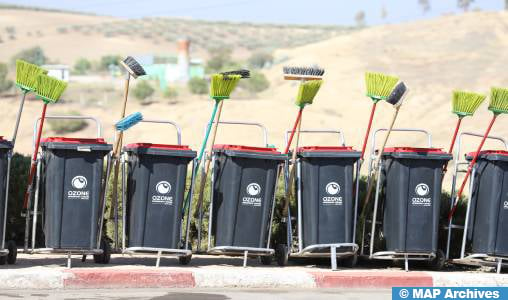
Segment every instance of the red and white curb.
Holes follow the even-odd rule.
[[[0,271],[0,289],[65,289],[88,288],[234,288],[385,288],[411,286],[508,286],[508,274],[478,273],[450,272],[410,272],[373,270],[375,271],[353,270],[341,271],[297,270],[291,269],[219,268],[186,270],[181,268],[139,269],[89,268],[63,270],[40,267],[27,269],[5,269]]]

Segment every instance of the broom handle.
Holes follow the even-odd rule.
[[[288,211],[290,201],[290,197],[292,189],[292,185],[295,175],[296,160],[298,148],[300,133],[301,125],[302,121],[301,118],[301,114],[300,117],[298,121],[298,126],[297,126],[295,135],[296,135],[295,147],[292,154],[292,159],[293,165],[290,171],[288,183],[288,187],[286,191],[285,203],[283,211],[283,215],[286,216]]]
[[[462,118],[459,117],[457,122],[453,137],[451,143],[448,153],[451,154],[452,154],[453,150],[460,127],[461,126]],[[448,165],[448,163],[446,163],[443,168],[443,175],[442,180],[444,179],[444,175],[447,171]]]
[[[41,116],[41,120],[39,124],[36,141],[33,154],[32,159],[30,170],[27,183],[27,186],[24,198],[23,207],[25,209],[27,209],[28,199],[30,198],[32,189],[32,185],[35,174],[37,163],[37,155],[40,144],[45,117],[46,115],[47,103],[44,103]]]
[[[283,154],[288,154],[291,145],[298,125],[302,116],[303,108],[300,108],[298,112],[298,114],[292,129],[290,137],[288,141],[285,149]]]
[[[22,99],[20,103],[16,119],[15,127],[14,128],[13,135],[11,141],[13,148],[14,148],[17,135],[19,127],[21,117],[25,101],[28,91],[23,91],[23,94]]]
[[[368,187],[366,197],[364,198],[361,216],[363,217],[366,212],[368,202],[371,196],[373,190],[374,184],[373,185],[375,176],[376,178],[376,174],[378,171],[378,164],[380,163],[381,157],[383,153],[394,125],[399,112],[400,106],[395,108],[395,111],[393,116],[388,130],[384,140],[381,148],[380,149],[375,161],[376,163],[373,168],[374,174],[370,176],[368,184]]]
[[[374,102],[372,107],[368,125],[367,130],[365,134],[364,140],[362,148],[360,160],[363,161],[364,155],[365,153],[368,140],[368,139],[373,121],[373,120],[377,105],[377,102]]]
[[[457,195],[455,198],[454,205],[452,209],[449,214],[448,218],[449,222],[452,219],[455,212],[457,208],[458,204],[459,201],[465,188],[467,181],[480,154],[480,152],[489,134],[498,115],[494,114],[492,119],[482,139],[482,140],[475,153],[473,159],[469,165],[466,175],[462,182],[461,186]]]
[[[213,125],[212,134],[210,143],[209,148],[209,153],[210,157],[206,160],[206,162],[204,166],[203,165],[204,171],[201,175],[200,186],[199,190],[197,206],[198,210],[198,212],[201,208],[204,196],[204,190],[206,183],[207,176],[209,171],[211,161],[211,157],[216,136],[218,125],[219,125],[220,117],[223,105],[223,101],[220,101],[220,104],[218,106],[216,121]]]

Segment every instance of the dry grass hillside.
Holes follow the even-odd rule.
[[[127,55],[132,54],[144,54],[167,55],[176,52],[176,42],[179,38],[188,37],[192,42],[194,55],[205,58],[209,48],[224,47],[234,49],[234,55],[244,57],[253,51],[260,49],[274,49],[282,47],[294,47],[326,39],[351,30],[335,26],[306,26],[219,22],[213,22],[187,19],[161,18],[126,19],[70,13],[21,9],[4,9],[0,7],[0,61],[7,61],[15,54],[21,50],[35,46],[41,46],[50,60],[61,63],[72,64],[81,57],[93,60],[109,54]]]
[[[312,106],[306,108],[303,120],[303,129],[341,128],[345,131],[347,144],[359,148],[367,122],[371,101],[365,97],[364,72],[368,70],[385,72],[398,75],[403,78],[411,89],[411,94],[401,111],[396,127],[424,128],[432,133],[435,147],[448,147],[456,117],[450,111],[451,90],[458,88],[487,93],[491,86],[508,86],[508,78],[506,68],[508,64],[508,13],[486,13],[476,12],[457,16],[447,16],[431,20],[369,28],[310,45],[277,51],[277,57],[287,56],[290,64],[300,64],[315,63],[326,68],[326,82]],[[224,105],[222,120],[238,120],[255,121],[265,124],[270,132],[270,142],[281,148],[283,144],[283,132],[290,127],[298,109],[292,104],[297,85],[281,80],[282,65],[276,65],[266,72],[271,82],[271,88],[256,99],[248,100],[228,100]],[[212,108],[212,102],[203,98],[179,99],[174,103],[157,103],[143,107],[134,101],[129,102],[128,112],[142,111],[146,118],[175,120],[183,127],[183,141],[196,149],[203,134],[203,129]],[[112,141],[112,124],[117,118],[119,103],[89,106],[84,103],[62,103],[51,106],[48,113],[52,114],[73,110],[100,118],[104,124],[107,138]],[[142,125],[127,132],[127,141],[141,141],[167,143],[175,142],[173,132],[163,126]],[[262,143],[257,129],[239,129],[223,126],[218,133],[218,143],[243,143],[254,145]],[[22,124],[18,150],[26,153],[30,151],[32,121],[40,110],[40,103],[31,101],[27,105]],[[14,121],[16,100],[4,100],[0,102],[2,113],[0,127],[2,134],[9,135]],[[464,120],[464,130],[483,132],[488,123],[490,115],[486,102],[474,117]],[[373,128],[386,127],[393,111],[387,103],[380,103]],[[410,146],[423,146],[423,140],[420,136],[396,134],[393,138],[391,144]],[[304,136],[303,144],[332,144],[337,141],[332,136]],[[501,116],[493,130],[493,134],[508,137],[508,116]],[[113,47],[126,54],[136,42],[117,42],[108,39],[108,47]],[[66,51],[87,54],[87,49],[66,46]],[[84,136],[94,134],[90,127],[76,135]],[[54,52],[65,40],[53,46]],[[469,149],[477,145],[469,140]],[[82,19],[94,18],[87,16],[75,16]],[[6,45],[0,45],[2,56]],[[98,51],[91,46],[90,52]]]

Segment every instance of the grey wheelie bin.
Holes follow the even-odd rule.
[[[188,222],[183,236],[182,225],[184,215],[182,213],[186,184],[188,164],[196,157],[196,152],[191,150],[188,146],[139,143],[125,146],[124,151],[127,155],[127,163],[126,190],[123,194],[126,199],[124,207],[124,222],[123,253],[142,252],[154,252],[158,254],[157,265],[159,265],[161,253],[174,254],[178,256],[181,264],[189,264],[192,253],[188,243]]]
[[[508,214],[508,151],[487,151],[480,152],[475,169],[469,219],[469,229],[468,234],[469,238],[472,242],[472,252],[486,254],[489,256],[499,258],[500,260],[508,258]],[[471,160],[475,153],[469,153],[467,158]]]
[[[275,194],[279,168],[287,156],[283,155],[274,148],[255,147],[234,145],[215,145],[212,154],[212,178],[211,201],[209,209],[209,226],[208,245],[208,254],[244,255],[244,266],[248,256],[259,256],[263,264],[270,264],[274,250],[270,248],[271,229],[275,202]],[[244,125],[260,125],[242,123]]]
[[[287,245],[277,245],[276,252],[277,263],[282,266],[287,264],[288,257],[315,257],[330,258],[332,270],[337,268],[337,258],[341,259],[346,266],[352,267],[356,262],[356,254],[359,246],[355,243],[355,230],[358,194],[354,191],[355,187],[354,180],[355,168],[358,173],[360,152],[345,146],[344,137],[340,130],[305,130],[300,133],[316,133],[339,134],[341,146],[305,146],[297,149],[296,172],[296,211],[289,207],[286,220],[287,236]],[[290,177],[286,166],[286,178]],[[287,220],[295,220],[288,223]]]
[[[401,147],[385,148],[378,166],[375,196],[371,225],[370,240],[369,246],[371,259],[381,259],[405,262],[405,269],[408,270],[408,260],[414,260],[427,261],[433,268],[438,269],[443,268],[445,259],[443,251],[438,248],[439,225],[441,202],[443,167],[448,161],[452,159],[452,155],[432,146],[430,133],[420,129],[391,129],[396,132],[418,132],[427,134],[428,148]],[[375,236],[382,236],[385,243],[383,251],[375,251]],[[375,155],[374,147],[376,134],[386,129],[380,129],[374,132],[371,157]],[[377,219],[379,205],[382,211],[382,220]],[[380,232],[376,231],[377,221],[382,224]],[[384,191],[384,199],[380,199],[381,190]]]
[[[35,195],[32,212],[26,216],[33,215],[31,253],[64,253],[68,255],[67,266],[71,267],[71,254],[77,254],[82,255],[93,254],[95,262],[108,263],[110,252],[109,244],[102,237],[102,228],[105,205],[105,199],[102,193],[103,184],[108,181],[104,177],[104,160],[112,149],[112,145],[107,143],[101,138],[79,138],[49,137],[41,140],[41,147],[42,151],[38,158]],[[39,198],[42,198],[42,223],[45,248],[36,248],[35,242],[36,238],[37,217],[39,210]],[[47,116],[48,119],[67,119],[73,117],[57,116]],[[94,120],[97,124],[99,137],[101,132],[99,121],[89,117],[78,117]]]
[[[9,190],[8,187],[9,183],[10,167],[10,163],[12,156],[12,150],[13,146],[11,142],[4,140],[2,136],[0,136],[0,232],[1,236],[0,245],[0,265],[4,265],[5,263],[12,264],[16,263],[17,251],[16,243],[10,240],[6,242],[7,211],[8,197]]]

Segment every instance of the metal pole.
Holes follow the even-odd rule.
[[[372,220],[372,225],[370,243],[369,248],[370,246],[370,258],[372,258],[374,249],[374,243],[375,231],[377,215],[377,211],[379,198],[380,179],[382,168],[382,159],[379,163],[379,168],[377,176],[376,190],[375,197],[374,210]]]
[[[32,244],[32,250],[36,249],[35,248],[36,231],[37,217],[38,208],[39,196],[40,185],[41,167],[41,163],[40,158],[37,164],[36,181],[36,186],[34,198],[33,220],[32,227],[32,241],[31,246]]]

